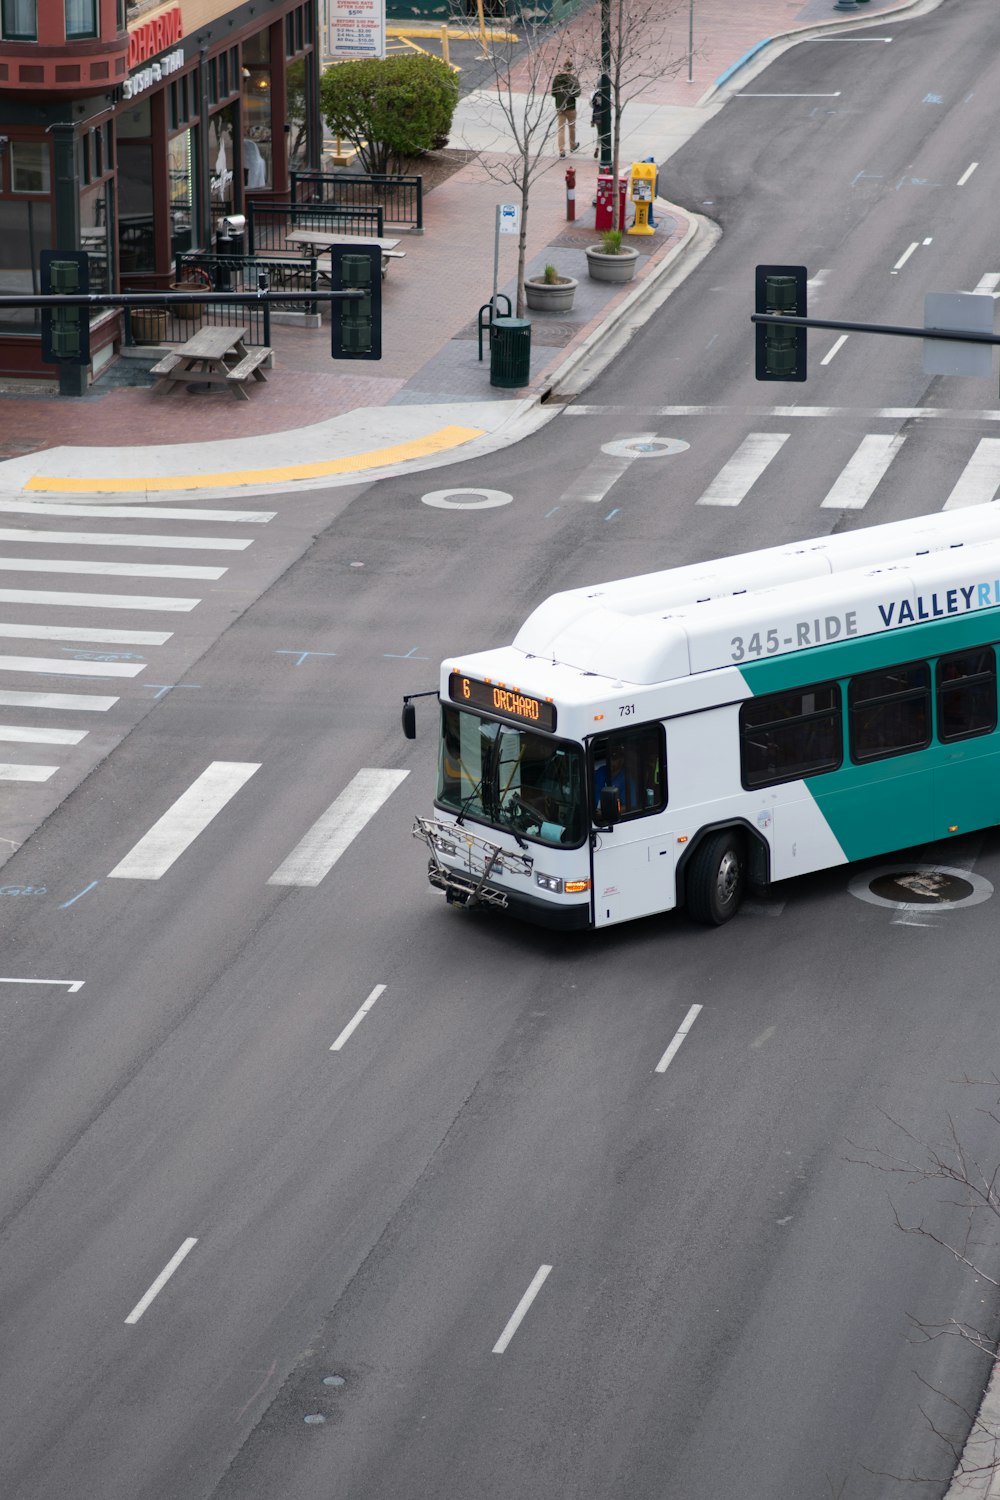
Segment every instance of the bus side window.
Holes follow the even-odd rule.
[[[606,786],[614,788],[619,794],[620,817],[624,819],[661,811],[666,804],[664,731],[659,722],[617,731],[613,734],[600,736],[592,742],[591,756],[592,770],[592,804],[595,822],[601,824],[600,809],[601,793]]]

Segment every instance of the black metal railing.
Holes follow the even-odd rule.
[[[304,205],[328,204],[340,207],[382,206],[385,223],[417,233],[423,233],[422,175],[364,174],[349,172],[322,173],[292,172],[290,176],[290,195],[293,203]]]
[[[270,307],[266,302],[249,304],[219,303],[185,303],[179,300],[168,306],[123,308],[126,345],[184,343],[202,326],[245,327],[245,343],[249,346],[270,346]],[[218,289],[203,282],[199,289],[202,293],[208,290],[256,291],[255,283]],[[235,272],[238,263],[234,261],[233,268]]]
[[[334,205],[263,202],[252,200],[247,204],[247,230],[248,248],[251,255],[288,248],[287,234],[295,230],[315,230],[323,234],[342,233],[348,237],[353,235],[382,237],[384,228],[384,214],[381,206],[347,206],[342,208]]]
[[[261,274],[267,277],[267,286],[274,291],[289,291],[301,288],[303,293],[302,301],[283,304],[283,310],[313,314],[319,314],[319,303],[308,295],[319,287],[319,263],[316,257],[295,258],[247,256],[222,256],[208,252],[186,252],[177,256],[175,262],[175,287],[190,284],[192,289],[226,291],[253,291],[259,288]]]

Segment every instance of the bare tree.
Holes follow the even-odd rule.
[[[996,1266],[1000,1249],[1000,1131],[995,1132],[996,1150],[985,1163],[968,1151],[952,1116],[948,1114],[945,1139],[939,1146],[921,1141],[897,1120],[882,1112],[901,1142],[898,1154],[879,1146],[851,1146],[863,1155],[847,1159],[896,1177],[904,1184],[936,1184],[944,1189],[934,1201],[947,1210],[947,1228],[926,1213],[916,1220],[902,1214],[890,1195],[890,1207],[896,1227],[904,1233],[924,1238],[941,1248],[987,1288],[1000,1288]],[[971,1484],[1000,1472],[1000,1421],[983,1407],[971,1412],[950,1395],[921,1380],[922,1385],[952,1414],[952,1426],[921,1405],[922,1417],[949,1454],[955,1479]],[[1000,1347],[996,1332],[996,1315],[984,1308],[982,1325],[958,1319],[932,1324],[910,1316],[912,1342],[921,1343],[957,1336],[995,1365]],[[961,1079],[966,1086],[988,1088],[994,1102],[978,1111],[989,1123],[1000,1128],[1000,1076],[995,1074],[985,1080]],[[940,1477],[914,1472],[884,1476],[922,1483],[940,1482]]]
[[[687,55],[683,49],[672,56],[671,23],[681,9],[682,0],[600,0],[583,18],[575,35],[577,50],[589,59],[600,60],[602,75],[606,73],[610,110],[612,183],[617,185],[620,169],[622,121],[627,104],[637,98],[657,80],[677,76]],[[618,190],[614,194],[613,228],[622,229]]]
[[[491,76],[478,101],[484,122],[495,121],[498,152],[479,157],[484,171],[495,180],[511,186],[519,199],[520,213],[517,272],[516,317],[524,316],[524,281],[530,194],[534,182],[552,164],[547,148],[555,130],[556,121],[551,94],[553,78],[559,67],[560,40],[541,22],[525,17],[519,23],[521,36],[494,41],[489,54]]]

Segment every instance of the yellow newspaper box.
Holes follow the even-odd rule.
[[[657,169],[655,163],[633,162],[631,169],[630,197],[635,206],[635,221],[627,233],[638,235],[651,235],[656,232],[649,222],[654,194]]]

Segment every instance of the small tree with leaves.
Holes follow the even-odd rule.
[[[334,64],[323,73],[320,84],[321,112],[331,132],[354,146],[367,173],[383,174],[410,157],[426,152],[448,137],[458,96],[458,82],[452,70],[442,61],[425,53],[348,61]]]

